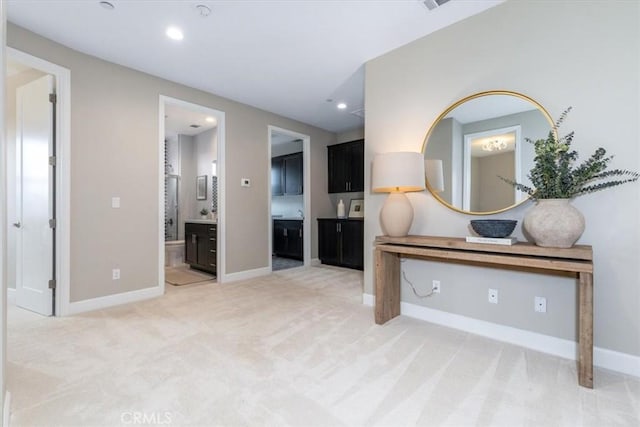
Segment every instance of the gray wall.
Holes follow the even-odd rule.
[[[556,118],[569,105],[575,107],[560,132],[576,131],[574,145],[585,158],[601,145],[615,155],[613,167],[640,170],[639,146],[640,2],[561,2],[508,1],[487,11],[432,34],[369,62],[366,67],[366,158],[369,163],[376,152],[408,150],[419,151],[428,127],[448,105],[473,93],[494,89],[508,89],[526,94],[537,100]],[[576,338],[575,306],[576,282],[570,278],[421,261],[408,261],[402,265],[409,277],[422,291],[435,279],[442,280],[442,293],[433,298],[418,301],[403,283],[403,300],[437,309],[571,340]],[[634,183],[575,199],[574,204],[585,215],[587,227],[579,243],[593,245],[595,262],[595,317],[594,336],[595,346],[640,356],[640,214],[640,184]],[[411,234],[467,236],[470,216],[451,211],[438,203],[428,192],[408,194],[416,210]],[[368,168],[366,182],[365,202],[367,212],[379,212],[385,196],[370,193]],[[369,214],[365,219],[365,247],[369,247],[381,231],[376,217]],[[373,264],[371,251],[365,251],[365,292],[373,295]],[[533,302],[536,295],[547,296],[548,312],[544,315],[533,313]],[[520,220],[532,204],[528,202],[499,216]],[[501,302],[495,306],[487,303],[487,287],[499,288]],[[446,72],[427,78],[442,67],[442,57],[447,59]],[[520,225],[514,234],[523,239]],[[469,64],[484,64],[470,71]]]
[[[206,188],[206,200],[199,200],[193,199],[196,203],[196,212],[197,216],[193,216],[190,218],[200,218],[199,212],[204,208],[211,212],[212,208],[211,192],[212,180],[212,162],[217,159],[217,127],[198,134],[194,136],[196,162],[197,168],[197,176],[207,175]]]
[[[515,193],[513,187],[504,183],[499,177],[504,177],[513,180],[515,171],[514,162],[514,151],[503,153],[480,157],[472,157],[472,174],[478,174],[472,179],[471,188],[471,193],[472,197],[471,210],[477,212],[489,212],[498,210],[515,203]]]
[[[326,145],[335,143],[335,134],[223,98],[145,74],[74,51],[9,23],[7,38],[9,46],[71,69],[71,302],[158,286],[158,207],[160,198],[158,161],[160,148],[158,132],[159,95],[165,95],[226,112],[226,273],[232,273],[268,267],[268,179],[269,169],[267,127],[273,125],[311,136],[312,257],[317,257],[317,227],[314,219],[332,211],[326,190]],[[121,269],[121,281],[111,281],[111,270],[115,265]],[[121,196],[121,209],[110,209],[111,196]],[[251,188],[240,188],[240,177],[252,178]]]

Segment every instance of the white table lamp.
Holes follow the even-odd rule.
[[[413,220],[413,207],[404,193],[408,192],[423,191],[425,187],[425,178],[424,159],[422,153],[412,152],[390,152],[376,155],[373,161],[372,172],[372,191],[380,193],[384,192],[390,193],[385,202],[380,213],[381,226],[386,235],[394,237],[407,236]]]

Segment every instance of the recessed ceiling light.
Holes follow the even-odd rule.
[[[182,40],[184,37],[183,33],[179,28],[175,27],[168,27],[166,31],[166,34],[170,39],[175,40]]]
[[[111,10],[115,9],[115,5],[107,1],[100,1],[99,3],[101,7],[102,7],[107,10]]]
[[[337,108],[343,110],[347,108],[347,104],[343,102],[341,102],[337,104]]]
[[[207,117],[205,118],[206,122],[212,123],[216,120],[212,117]]]

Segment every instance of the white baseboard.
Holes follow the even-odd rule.
[[[578,347],[576,342],[481,320],[429,308],[409,303],[401,302],[401,314],[407,316],[497,340],[511,343],[523,347],[573,360],[577,360]],[[634,376],[640,378],[640,357],[603,348],[594,347],[594,365],[603,368]],[[375,306],[375,296],[370,294],[363,294],[363,304],[369,306]]]
[[[314,258],[310,260],[310,266],[317,266],[321,265],[321,262],[319,258]]]
[[[607,369],[623,373],[637,377],[640,377],[640,357],[599,347],[594,347],[594,352],[593,356],[594,360],[594,365]]]
[[[16,289],[14,288],[7,288],[7,304],[11,305],[15,305],[16,303]]]
[[[122,293],[75,302],[71,302],[68,306],[68,309],[65,315],[70,315],[106,308],[123,304],[135,302],[158,297],[163,295],[163,291],[162,287],[159,286]]]
[[[375,304],[375,296],[370,294],[364,294],[362,295],[363,305],[364,305],[373,307]]]
[[[219,282],[224,283],[250,279],[267,275],[272,272],[271,268],[267,267],[233,273],[226,274]]]
[[[2,425],[4,427],[9,427],[10,423],[11,401],[11,393],[8,391],[6,391],[3,404],[3,408]]]

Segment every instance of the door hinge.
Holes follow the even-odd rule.
[[[50,219],[49,221],[49,225],[52,229],[56,228],[57,224],[57,223],[56,219]]]
[[[54,103],[54,105],[57,101],[57,95],[55,93],[51,93],[50,95],[49,93],[49,102]]]
[[[52,279],[53,280],[49,280],[48,285],[49,285],[49,289],[56,289],[56,280]]]
[[[54,166],[55,168],[57,161],[57,160],[55,156],[50,156],[49,159],[49,164],[50,166]]]

